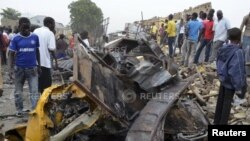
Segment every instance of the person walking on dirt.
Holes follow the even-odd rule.
[[[35,29],[34,33],[38,35],[40,47],[39,46],[41,61],[41,73],[39,76],[39,92],[42,94],[44,90],[45,89],[51,86],[52,82],[52,77],[51,70],[52,66],[50,54],[51,52],[53,57],[54,56],[56,64],[56,69],[57,67],[57,60],[55,56],[56,44],[54,32],[55,30],[55,21],[54,19],[50,17],[46,17],[43,22],[44,22],[44,26],[39,28]]]
[[[214,23],[213,19],[213,15],[211,14],[209,14],[208,17],[208,21],[205,21],[203,24],[204,27],[203,28],[202,33],[201,31],[202,36],[201,43],[198,47],[198,49],[195,55],[194,62],[196,64],[200,63],[199,62],[199,60],[200,54],[201,54],[204,47],[206,46],[205,55],[205,60],[203,61],[207,62],[209,61],[210,51],[213,39],[214,34],[213,27]]]
[[[20,33],[17,34],[12,40],[10,44],[9,53],[9,59],[8,63],[9,67],[9,70],[13,70],[13,66],[14,56],[15,58],[15,65],[14,69],[15,79],[14,78],[15,88],[14,94],[15,100],[15,104],[17,111],[16,115],[18,116],[22,116],[23,112],[23,99],[22,95],[23,91],[23,86],[26,79],[27,79],[29,87],[29,91],[30,93],[29,95],[31,103],[31,108],[34,109],[40,96],[38,92],[38,71],[40,67],[39,45],[39,41],[38,36],[30,32],[30,22],[28,18],[23,17],[19,19],[19,25]],[[10,76],[12,76],[11,73]]]
[[[197,20],[198,15],[195,11],[192,15],[192,20],[188,22],[187,27],[187,35],[188,33],[187,40],[187,51],[186,53],[184,65],[187,67],[191,67],[191,65],[194,61],[194,57],[196,52],[196,46],[197,48],[199,34],[203,27],[202,23]]]
[[[169,55],[170,57],[174,57],[174,50],[173,46],[175,42],[176,32],[176,24],[174,20],[173,21],[173,16],[171,13],[168,17],[168,25],[167,29],[168,41]]]
[[[209,59],[209,62],[213,63],[213,61],[215,61],[217,57],[218,49],[224,45],[222,44],[226,41],[227,37],[227,32],[230,28],[230,24],[228,20],[227,19],[223,17],[223,14],[221,10],[218,10],[217,13],[217,18],[218,18],[214,23],[213,29],[214,33],[214,37],[213,42],[212,51],[211,55]]]

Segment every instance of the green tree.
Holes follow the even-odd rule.
[[[1,16],[2,14],[3,18],[6,18],[14,20],[18,20],[21,15],[22,14],[18,11],[14,9],[10,8],[5,8],[7,9],[2,9],[2,12],[0,14]]]
[[[86,30],[91,33],[94,32],[95,28],[101,23],[103,19],[103,15],[102,10],[98,7],[97,7],[95,3],[90,0],[79,0],[71,3],[68,7],[70,11],[71,25],[72,30],[75,31],[80,32],[84,30]]]

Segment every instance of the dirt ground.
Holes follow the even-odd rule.
[[[20,118],[15,116],[16,111],[15,107],[14,98],[14,85],[8,78],[8,71],[7,66],[3,66],[2,68],[3,80],[4,85],[3,86],[3,95],[4,96],[0,97],[0,135],[1,133],[3,134],[6,130],[13,129],[11,128],[15,127],[16,123],[22,123],[27,121],[28,119],[28,113],[26,114],[24,114],[24,116]],[[26,109],[30,110],[31,108],[31,106],[28,94],[29,94],[29,88],[27,82],[27,80],[24,85],[23,91],[24,109]],[[55,81],[54,80],[53,84],[58,84],[61,82]]]
[[[2,66],[3,82],[3,94],[1,98],[0,96],[0,133],[2,133],[7,130],[12,128],[15,124],[16,123],[23,121],[23,120],[28,118],[27,117],[26,115],[24,118],[19,118],[15,117],[15,113],[16,111],[14,101],[14,84],[9,81],[8,76],[8,71],[7,66]],[[25,109],[30,109],[29,107],[30,103],[28,99],[28,87],[26,82],[23,91],[24,91],[23,95],[24,101],[24,105]]]

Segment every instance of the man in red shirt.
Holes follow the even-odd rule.
[[[199,47],[198,48],[198,49],[195,55],[194,62],[196,64],[198,64],[198,61],[201,53],[204,47],[206,46],[205,57],[205,62],[208,62],[209,60],[211,46],[213,39],[214,34],[213,27],[214,23],[212,14],[209,14],[208,17],[208,21],[204,22],[204,28],[202,33],[200,34],[203,34],[203,38]]]

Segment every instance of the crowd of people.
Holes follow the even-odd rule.
[[[227,36],[228,38],[228,30],[231,29],[230,23],[228,19],[224,18],[223,13],[220,9],[216,13],[216,18],[214,15],[216,10],[212,9],[207,13],[200,11],[199,14],[195,12],[191,15],[187,14],[184,19],[180,19],[178,22],[174,20],[172,14],[169,15],[165,22],[160,25],[159,30],[155,23],[152,23],[150,30],[151,37],[156,40],[159,38],[160,44],[161,46],[168,45],[168,53],[170,57],[176,56],[176,48],[179,48],[179,52],[182,56],[182,65],[187,66],[185,67],[190,67],[194,64],[198,64],[204,61],[200,61],[200,55],[205,47],[205,55],[204,62],[207,62],[211,63],[215,61],[217,56],[218,50],[222,45],[228,41]],[[249,16],[247,15],[244,19],[241,26],[242,33],[244,25],[246,26],[246,37],[244,34],[243,43],[244,49],[247,48],[247,41],[249,37],[249,32],[247,20]]]
[[[182,58],[180,64],[186,67],[192,68],[202,64],[209,64],[216,63],[217,70],[217,74],[221,83],[215,113],[214,124],[227,124],[230,112],[234,94],[235,94],[240,98],[244,98],[246,92],[247,84],[246,78],[248,73],[250,76],[250,67],[245,65],[250,61],[250,13],[243,18],[240,28],[232,28],[228,19],[225,18],[221,10],[216,11],[216,17],[214,16],[216,10],[212,9],[207,13],[200,11],[199,15],[195,12],[190,15],[186,15],[185,20],[183,18],[178,22],[174,22],[172,13],[169,15],[167,20],[162,24],[158,30],[154,23],[151,27],[150,33],[154,40],[159,34],[160,40],[160,47],[168,45],[168,52],[166,53],[171,58],[175,57],[175,51],[178,47]],[[200,60],[201,53],[205,47],[204,61]],[[243,39],[241,38],[243,32]]]
[[[9,76],[10,81],[13,81],[15,85],[14,96],[15,100],[16,114],[18,116],[22,116],[24,112],[31,111],[24,108],[23,103],[23,87],[26,80],[27,80],[29,88],[29,98],[31,102],[31,110],[35,108],[40,96],[44,91],[44,90],[52,85],[52,67],[57,68],[57,59],[64,58],[66,55],[66,50],[69,48],[73,49],[74,43],[73,37],[69,40],[69,44],[65,39],[65,34],[60,34],[58,39],[56,39],[55,30],[55,20],[50,17],[46,17],[43,22],[44,26],[40,27],[39,26],[31,25],[30,20],[25,17],[21,17],[18,22],[18,26],[14,32],[9,28],[1,27],[0,34],[0,55],[2,59],[0,59],[0,68],[3,65],[8,64]],[[2,73],[0,73],[0,97],[3,92],[3,82]],[[6,58],[6,51],[8,52]]]

